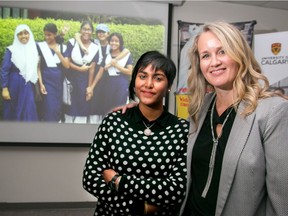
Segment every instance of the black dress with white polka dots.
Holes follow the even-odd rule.
[[[144,202],[161,207],[160,211],[151,215],[177,215],[180,205],[183,200],[185,195],[186,179],[186,155],[187,137],[189,129],[189,125],[187,121],[179,118],[166,111],[159,117],[151,128],[152,134],[148,136],[144,135],[144,131],[146,128],[143,123],[143,117],[138,107],[134,107],[123,114],[119,111],[108,114],[99,127],[92,144],[89,153],[84,169],[83,178],[83,188],[97,198],[97,206],[95,211],[95,215],[102,216],[143,215],[144,211]],[[118,191],[110,191],[102,176],[103,170],[112,168],[122,176]]]

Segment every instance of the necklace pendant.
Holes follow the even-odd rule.
[[[144,133],[146,136],[150,136],[152,133],[152,131],[148,128],[147,127],[144,131]]]
[[[155,122],[151,125],[149,127],[145,124],[144,120],[143,123],[146,128],[144,131],[144,135],[149,136],[153,133],[152,132],[150,128],[155,124]]]

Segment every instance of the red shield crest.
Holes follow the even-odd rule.
[[[271,50],[274,55],[280,54],[279,53],[281,50],[281,43],[274,43],[272,44],[271,45]]]

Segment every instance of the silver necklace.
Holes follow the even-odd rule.
[[[155,122],[151,125],[149,127],[144,123],[146,122],[142,121],[144,125],[146,128],[144,131],[144,133],[146,136],[150,136],[152,133],[151,129],[150,128],[157,122]]]
[[[213,125],[213,120],[214,110],[216,102],[216,97],[213,103],[210,115],[210,122],[211,130],[213,141],[213,146],[212,151],[210,157],[209,167],[209,171],[206,184],[201,196],[204,198],[205,198],[209,189],[211,182],[213,174],[215,161],[217,146],[218,146],[218,142],[222,134],[223,130],[224,127],[233,109],[232,107],[229,112],[225,118],[221,127],[219,135],[216,137],[215,137]]]

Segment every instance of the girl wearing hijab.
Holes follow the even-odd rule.
[[[7,47],[4,57],[2,65],[1,77],[3,104],[3,119],[11,121],[37,121],[38,117],[34,98],[35,84],[38,79],[37,70],[38,58],[38,54],[36,45],[33,34],[28,26],[24,24],[19,24],[16,28],[14,35],[14,40],[12,45]]]

